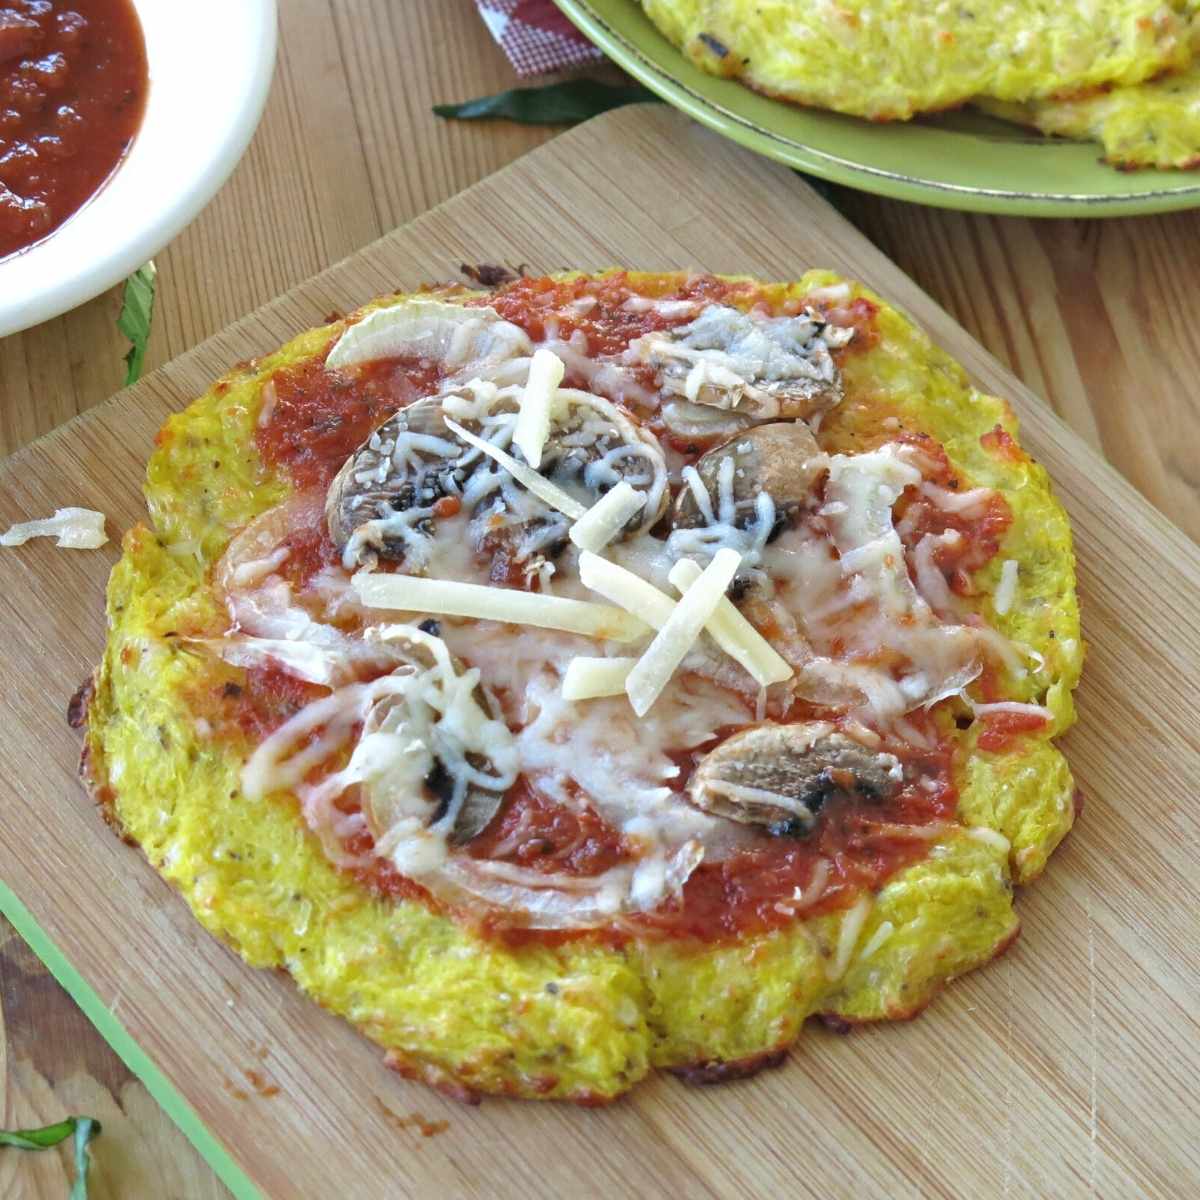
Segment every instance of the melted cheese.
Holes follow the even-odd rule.
[[[892,444],[866,454],[832,456],[821,520],[786,532],[763,553],[763,568],[777,588],[771,611],[782,624],[800,618],[806,638],[794,644],[800,694],[814,701],[851,709],[867,726],[900,728],[898,723],[906,712],[961,692],[982,670],[980,651],[999,637],[993,631],[942,620],[912,582],[903,544],[892,522],[892,508],[902,492],[923,479],[907,448]],[[927,543],[926,554],[931,556],[935,543]],[[926,568],[937,570],[930,556]]]
[[[103,513],[83,508],[69,507],[56,510],[52,517],[12,525],[0,538],[0,547],[18,547],[33,538],[46,537],[55,537],[59,548],[78,549],[94,549],[103,546],[108,540],[104,529],[105,518]]]
[[[813,311],[794,317],[767,318],[716,303],[706,306],[690,324],[664,332],[652,332],[633,341],[624,356],[627,362],[647,362],[659,368],[659,381],[664,390],[682,396],[692,403],[703,403],[724,409],[743,409],[762,419],[781,415],[780,389],[810,390],[814,394],[835,384],[839,376],[830,352],[853,338],[853,330],[829,326]]]
[[[375,841],[374,853],[388,857],[403,874],[420,879],[442,867],[449,855],[447,841],[470,787],[502,793],[514,784],[520,766],[515,741],[504,723],[488,716],[474,697],[480,681],[478,669],[457,673],[443,640],[410,626],[390,626],[376,632],[377,640],[404,643],[425,653],[428,665],[409,662],[367,684],[351,684],[305,706],[258,746],[242,771],[242,789],[250,800],[258,800],[275,791],[292,790],[299,794],[305,819],[337,861],[347,857],[340,844],[363,814],[341,814],[334,803],[351,785],[363,788],[365,818]],[[312,772],[345,748],[360,721],[363,729],[346,766],[315,783],[305,782]],[[444,804],[423,785],[437,761],[452,780],[450,799]]]
[[[734,493],[736,462],[731,454],[721,460],[718,470],[716,504],[694,466],[683,467],[681,478],[691,492],[703,522],[698,526],[673,529],[667,543],[670,553],[677,558],[696,556],[706,561],[722,548],[734,549],[740,556],[748,577],[763,583],[767,577],[759,569],[764,551],[775,528],[776,510],[774,500],[766,490],[759,491],[753,502],[753,519],[748,520],[739,512]]]
[[[740,556],[732,550],[721,549],[695,582],[689,586],[660,630],[626,680],[626,692],[637,715],[642,717],[651,708],[717,608],[740,565]]]
[[[985,716],[996,713],[1004,713],[1037,717],[1049,722],[1054,720],[1054,714],[1052,710],[1044,706],[1034,704],[1009,701],[977,704],[967,700],[975,716]]]
[[[648,626],[628,612],[607,605],[504,588],[395,574],[360,573],[353,577],[353,587],[364,607],[403,612],[439,614],[554,629],[613,641],[633,641],[645,635]]]
[[[332,627],[313,623],[302,636],[295,638],[263,638],[251,636],[231,635],[221,638],[188,638],[183,644],[207,649],[229,664],[243,668],[275,666],[294,677],[314,684],[335,687],[350,681],[364,669],[372,670],[389,669],[398,659],[384,648],[372,645],[344,634]]]
[[[859,952],[857,961],[867,961],[891,938],[895,930],[893,923],[885,920],[878,927]]]
[[[372,361],[400,356],[428,359],[443,363],[448,372],[469,370],[477,375],[486,373],[487,367],[533,351],[528,336],[517,326],[500,318],[496,310],[486,307],[469,307],[432,299],[411,299],[374,310],[346,329],[326,357],[327,368],[344,368]]]

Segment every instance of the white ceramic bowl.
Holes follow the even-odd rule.
[[[233,171],[258,124],[270,85],[276,49],[276,0],[133,0],[145,34],[150,85],[143,123],[128,153],[111,178],[88,203],[43,241],[0,262],[0,336],[16,332],[80,305],[123,279],[153,256],[197,215]]]

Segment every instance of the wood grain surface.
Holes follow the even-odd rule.
[[[541,143],[559,131],[497,123],[465,125],[435,119],[428,106],[512,86],[516,79],[467,0],[287,0],[282,6],[278,72],[261,128],[234,177],[197,221],[158,256],[160,302],[147,366],[161,364],[266,300]],[[957,214],[837,190],[838,206],[889,256],[1190,535],[1200,534],[1200,417],[1195,380],[1200,369],[1200,320],[1187,299],[1200,272],[1200,219],[1194,214],[1104,222],[1029,221]],[[225,1196],[219,1183],[12,932],[0,921],[0,1028],[4,1029],[0,1115],[7,1127],[40,1123],[85,1108],[105,1118],[94,1196]],[[0,452],[10,451],[106,398],[122,382],[124,343],[114,329],[120,298],[115,290],[63,317],[0,342]],[[29,1155],[0,1151],[0,1195],[57,1198],[66,1194],[66,1154]]]
[[[662,107],[621,110],[572,132],[234,326],[108,404],[19,454],[0,470],[0,521],[52,507],[65,488],[124,528],[142,512],[135,478],[160,421],[229,363],[270,349],[295,330],[386,288],[449,275],[458,261],[527,260],[534,268],[626,262],[793,276],[815,258],[867,279],[910,312],[988,388],[1012,399],[1024,420],[1026,445],[1048,466],[1075,524],[1091,661],[1079,698],[1083,719],[1065,744],[1090,807],[1045,878],[1019,898],[1026,934],[1002,961],[955,984],[919,1022],[838,1036],[810,1029],[786,1068],[725,1089],[694,1089],[660,1077],[606,1111],[499,1101],[469,1110],[385,1071],[375,1048],[300,996],[283,976],[252,971],[198,927],[181,901],[132,850],[107,834],[73,778],[77,738],[63,725],[61,700],[85,672],[104,633],[96,599],[116,550],[67,556],[42,543],[0,562],[0,603],[7,626],[28,632],[0,649],[0,668],[13,684],[0,698],[0,870],[268,1196],[512,1197],[705,1195],[805,1196],[908,1197],[1182,1196],[1200,1171],[1200,1147],[1186,1131],[1200,1051],[1200,951],[1195,860],[1200,821],[1184,800],[1200,790],[1200,751],[1190,715],[1200,702],[1200,552],[830,207],[783,169],[747,154]],[[631,208],[622,177],[654,170],[662,184]],[[267,1098],[238,1084],[253,1068],[281,1092]],[[442,1136],[420,1139],[411,1116],[450,1122]],[[739,196],[711,184],[734,176],[746,182]]]

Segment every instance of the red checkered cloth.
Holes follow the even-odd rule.
[[[504,51],[519,76],[528,77],[589,63],[603,58],[601,51],[590,43],[555,6],[552,0],[475,0],[479,11],[493,36]]]

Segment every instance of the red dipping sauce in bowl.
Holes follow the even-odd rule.
[[[0,0],[0,260],[41,240],[74,214],[107,180],[126,153],[141,123],[148,89],[148,67],[142,29],[130,0]]]

